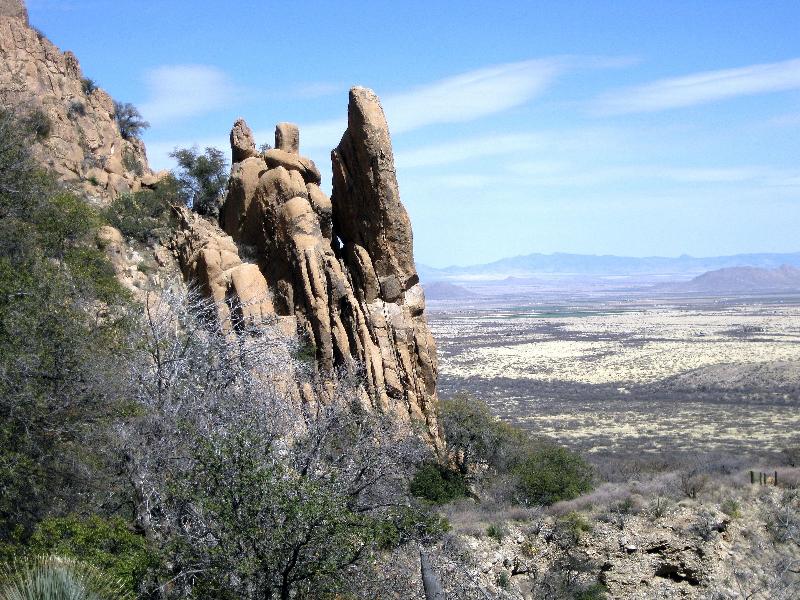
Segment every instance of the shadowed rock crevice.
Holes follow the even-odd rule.
[[[270,301],[258,306],[259,313],[267,307],[283,320],[293,320],[298,335],[314,346],[318,373],[324,379],[341,369],[362,377],[365,406],[394,414],[400,421],[421,426],[436,447],[442,444],[436,417],[436,381],[437,369],[435,345],[426,321],[424,296],[414,264],[412,231],[408,215],[400,200],[388,127],[378,97],[369,89],[357,87],[350,91],[347,129],[332,155],[334,176],[332,199],[322,191],[320,173],[313,161],[300,155],[300,133],[296,125],[281,122],[276,126],[274,147],[258,154],[252,132],[243,119],[237,120],[231,132],[232,162],[231,175],[220,221],[223,231],[216,229],[217,241],[197,242],[197,231],[204,226],[194,223],[180,245],[209,247],[209,251],[182,251],[185,274],[204,283],[215,298],[226,298],[232,291],[228,269],[243,270],[237,248],[254,257]],[[230,264],[215,264],[227,256]]]

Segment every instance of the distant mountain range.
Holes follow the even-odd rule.
[[[755,267],[731,267],[708,272],[694,278],[691,281],[669,284],[672,288],[687,291],[712,293],[778,291],[800,290],[800,269],[786,264],[776,269],[767,269]]]
[[[650,276],[680,279],[687,279],[709,271],[739,267],[756,267],[764,269],[773,269],[786,265],[800,268],[800,252],[780,254],[776,253],[745,254],[711,257],[694,257],[687,255],[676,257],[627,257],[608,255],[587,255],[560,253],[550,254],[533,254],[502,259],[491,263],[468,266],[452,266],[444,268],[435,268],[420,264],[417,271],[424,282],[455,280],[497,280],[509,277],[524,278],[534,278],[538,276],[577,276],[602,277],[625,276]]]

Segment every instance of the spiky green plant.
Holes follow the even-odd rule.
[[[132,600],[132,596],[126,591],[123,584],[92,566],[77,560],[51,555],[16,561],[5,568],[0,575],[0,599],[9,600]]]

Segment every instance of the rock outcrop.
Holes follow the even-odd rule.
[[[323,379],[341,369],[360,375],[363,385],[363,401],[375,409],[396,415],[401,422],[422,427],[435,447],[442,447],[436,416],[436,351],[425,317],[425,299],[414,266],[410,220],[400,200],[388,127],[378,97],[366,88],[352,88],[350,95],[348,128],[333,154],[334,182],[332,199],[320,189],[320,173],[312,161],[299,154],[299,129],[291,123],[281,123],[276,127],[274,148],[257,155],[250,130],[243,120],[237,120],[231,133],[233,166],[220,221],[224,233],[206,221],[185,222],[183,237],[177,241],[179,257],[186,275],[201,283],[212,297],[221,300],[231,297],[246,300],[236,285],[235,274],[246,267],[261,295],[270,297],[254,311],[260,315],[272,311],[281,320],[290,319],[299,335],[315,352],[318,372]],[[243,265],[238,250],[252,258],[254,264]],[[252,269],[257,263],[260,277]]]
[[[24,3],[20,0],[0,0],[0,107],[14,110],[37,119],[44,130],[33,150],[39,160],[63,181],[102,202],[156,181],[149,169],[144,146],[140,140],[123,138],[114,119],[114,102],[103,89],[95,88],[83,76],[77,59],[72,52],[62,52],[39,32],[29,26]]]

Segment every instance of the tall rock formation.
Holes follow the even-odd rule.
[[[262,275],[254,285],[266,285],[268,301],[258,301],[257,315],[272,309],[285,328],[287,321],[315,352],[318,372],[325,379],[341,368],[361,376],[364,402],[410,425],[422,426],[434,447],[441,447],[441,437],[436,418],[436,350],[425,317],[425,300],[414,265],[410,220],[400,200],[388,127],[378,98],[371,90],[357,87],[350,91],[347,129],[338,147],[332,153],[334,172],[333,198],[329,198],[320,188],[320,173],[313,161],[299,154],[299,129],[291,123],[281,123],[276,127],[274,148],[258,155],[252,133],[243,120],[237,120],[230,135],[233,161],[227,195],[221,211],[220,224],[229,238],[220,231],[215,235],[190,233],[178,241],[178,253],[186,274],[203,283],[214,298],[238,298],[251,307],[256,297],[240,298],[233,273],[252,266],[243,266],[239,254],[251,257]]]
[[[155,183],[155,177],[149,170],[144,146],[140,140],[123,138],[115,121],[113,100],[104,90],[93,87],[83,76],[77,59],[72,52],[62,52],[39,32],[29,26],[27,13],[23,0],[0,0],[0,107],[19,111],[24,115],[35,116],[48,130],[34,147],[35,156],[64,182],[101,201],[106,201],[121,194]]]

